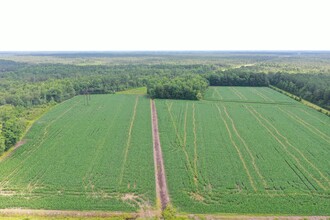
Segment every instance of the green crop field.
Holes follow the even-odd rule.
[[[159,122],[160,139],[162,147],[170,199],[176,209],[181,213],[223,213],[289,215],[330,215],[330,118],[269,88],[259,87],[210,87],[202,101],[164,100],[156,100]],[[156,198],[150,110],[150,100],[144,96],[117,94],[115,95],[92,95],[87,103],[86,96],[78,96],[56,106],[38,120],[24,138],[26,143],[0,162],[0,208],[11,208],[16,207],[38,209],[63,210],[78,210],[137,211],[144,208],[151,210],[156,208]]]
[[[155,205],[155,187],[150,108],[150,101],[146,97],[131,95],[92,95],[87,106],[86,96],[78,96],[56,106],[35,123],[25,138],[26,142],[23,146],[19,148],[9,157],[0,162],[0,208],[13,207],[64,210],[98,210],[121,211],[135,211],[141,208]]]
[[[146,95],[147,93],[147,87],[139,87],[137,88],[131,89],[123,91],[117,92],[115,93],[118,94],[122,94],[137,95]]]
[[[210,87],[203,101],[156,100],[159,120],[159,129],[171,202],[180,212],[197,213],[229,213],[311,215],[330,215],[330,118],[295,101],[269,88],[235,87]]]

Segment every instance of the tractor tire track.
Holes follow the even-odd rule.
[[[168,112],[170,116],[172,124],[175,130],[177,140],[179,141],[179,144],[185,156],[186,160],[187,170],[188,168],[187,172],[190,172],[192,176],[193,180],[194,178],[194,173],[192,165],[190,160],[189,155],[186,149],[185,142],[185,140],[182,140],[181,135],[180,137],[179,131],[175,123],[173,115],[171,111],[171,108],[173,103],[169,104],[166,102]],[[185,117],[186,120],[187,114],[187,104],[186,106],[186,110],[184,118]],[[185,129],[186,125],[184,125],[184,135],[186,135],[186,133]],[[196,183],[194,180],[194,184],[196,185]],[[186,123],[186,122],[187,121],[183,122]]]
[[[251,90],[257,95],[263,99],[265,101],[276,102],[274,100],[263,94],[256,89],[254,88]]]
[[[130,126],[129,128],[127,141],[125,149],[124,158],[120,174],[119,181],[119,187],[122,184],[125,168],[126,163],[128,155],[129,148],[131,143],[132,131],[134,124],[134,120],[135,122],[137,108],[139,97],[140,96],[137,96],[135,102],[133,113],[131,120]]]
[[[254,157],[250,149],[243,138],[241,137],[236,128],[235,124],[233,120],[230,116],[225,106],[223,106],[224,111],[227,117],[228,118],[230,119],[232,126],[233,129],[237,137],[240,139],[249,155],[251,159],[252,164],[255,170],[263,184],[265,188],[265,189],[269,188],[267,183],[264,177],[261,173],[257,165]]]
[[[270,125],[277,134],[279,136],[284,140],[286,144],[296,151],[313,169],[318,172],[323,179],[327,181],[330,186],[330,182],[329,180],[314,164],[306,158],[306,157],[298,148],[291,144],[287,138],[278,131],[274,125],[273,125],[264,117],[257,111],[251,107],[256,114],[257,114],[259,118],[263,119],[268,125]]]
[[[113,117],[110,123],[104,136],[96,145],[96,151],[94,154],[93,159],[82,181],[84,185],[86,188],[90,187],[91,184],[87,183],[87,179],[90,183],[92,180],[92,171],[94,168],[97,162],[99,161],[98,158],[103,149],[104,149],[107,136],[113,127],[115,123],[115,119],[116,120],[119,113],[122,108],[123,104],[123,102],[121,102],[120,105],[118,105]]]
[[[180,146],[182,143],[182,141],[180,136],[179,133],[178,129],[175,123],[174,118],[172,114],[171,109],[173,104],[172,101],[169,105],[167,101],[166,100],[166,103],[167,109],[171,119],[172,124],[175,130],[177,141],[178,139]]]
[[[187,115],[188,107],[188,103],[187,101],[186,105],[184,117],[184,139],[183,144],[184,148],[186,148],[187,138]]]
[[[287,154],[291,156],[292,159],[294,159],[301,169],[311,177],[319,186],[321,188],[326,191],[326,187],[307,170],[306,169],[301,163],[301,162],[294,154],[289,151],[287,146],[279,139],[279,137],[272,132],[269,127],[265,125],[257,115],[256,110],[252,107],[250,107],[244,106],[259,123],[261,125],[265,128],[268,132],[283,148]],[[277,131],[273,128],[275,131],[275,132]],[[265,119],[264,120],[267,122]],[[268,124],[270,123],[269,121]]]
[[[194,166],[194,179],[196,183],[197,186],[198,180],[198,175],[197,162],[198,158],[197,151],[197,133],[195,114],[195,105],[193,102],[192,106],[193,112],[192,111],[193,125],[194,142],[194,164],[193,162]]]
[[[223,99],[223,98],[219,91],[218,92],[218,88],[216,88],[214,89],[221,100]]]
[[[278,109],[287,115],[292,119],[300,124],[313,133],[318,136],[322,139],[326,141],[328,143],[330,143],[330,139],[327,135],[316,128],[310,124],[294,114],[288,111],[283,110],[282,108],[278,107]]]
[[[244,168],[248,177],[250,184],[255,192],[257,191],[257,189],[254,182],[249,170],[247,167],[246,163],[243,156],[236,143],[233,139],[232,134],[226,121],[218,104],[216,104],[216,106],[223,122],[224,122],[225,126],[229,136],[231,142],[237,152],[237,153]]]
[[[303,109],[300,109],[301,112],[305,112],[304,113],[318,121],[324,125],[330,126],[330,123],[326,123],[315,116],[311,114]]]
[[[242,100],[248,100],[244,95],[235,88],[231,87],[232,91],[234,91],[234,93],[238,96],[240,96],[238,97]]]

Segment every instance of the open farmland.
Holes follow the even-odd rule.
[[[156,100],[159,122],[159,129],[169,190],[170,198],[175,207],[181,212],[204,213],[246,213],[253,214],[330,215],[330,118],[268,88],[238,87],[209,87],[204,101]]]
[[[155,184],[151,126],[150,101],[146,97],[131,95],[92,95],[87,106],[86,96],[77,96],[55,107],[35,123],[25,138],[26,143],[18,149],[11,155],[0,162],[0,208],[17,207],[40,209],[67,210],[96,210],[119,211],[135,211],[155,205]]]

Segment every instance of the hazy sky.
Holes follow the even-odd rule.
[[[51,50],[153,50],[330,50],[330,0],[0,0],[0,51]]]

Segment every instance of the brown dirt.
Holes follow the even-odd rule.
[[[12,196],[16,194],[16,192],[14,191],[2,191],[0,188],[0,196]]]
[[[202,202],[206,199],[201,195],[197,193],[190,193],[191,198],[197,201]]]
[[[71,210],[66,211],[62,210],[42,210],[26,209],[14,208],[12,209],[0,209],[0,216],[13,216],[20,215],[37,216],[58,217],[112,217],[121,216],[127,214],[131,217],[133,218],[137,218],[139,214],[135,213],[111,212],[95,211],[75,211]]]
[[[217,220],[306,220],[328,220],[329,218],[329,216],[262,216],[234,215],[208,215],[189,215],[188,217],[191,219],[196,219]]]
[[[10,148],[8,152],[6,152],[1,156],[0,157],[0,163],[3,159],[4,160],[12,155],[16,150],[27,142],[27,140],[25,139],[22,140],[16,143],[14,147]]]
[[[26,143],[26,140],[24,139],[16,143],[16,146],[15,144],[14,149],[16,149],[20,147],[21,146]]]
[[[159,138],[158,125],[158,120],[156,108],[154,100],[151,100],[152,125],[153,140],[154,154],[155,171],[157,196],[160,200],[162,210],[163,208],[164,210],[169,202],[169,197],[167,188],[165,172],[163,160],[161,147]]]
[[[81,218],[96,217],[104,218],[109,217],[120,217],[124,216],[130,219],[143,218],[147,218],[154,217],[159,215],[159,213],[152,211],[147,212],[143,213],[131,213],[117,212],[95,211],[76,211],[70,210],[66,211],[60,210],[40,210],[26,209],[14,208],[12,209],[0,209],[0,218],[6,216],[29,216],[52,217],[77,217]],[[196,215],[192,214],[190,215],[178,215],[178,217],[187,217],[190,219],[205,219],[209,220],[213,219],[224,220],[282,220],[301,220],[305,219],[312,220],[326,220],[330,218],[330,216],[260,216],[238,215],[206,215],[208,214]]]

